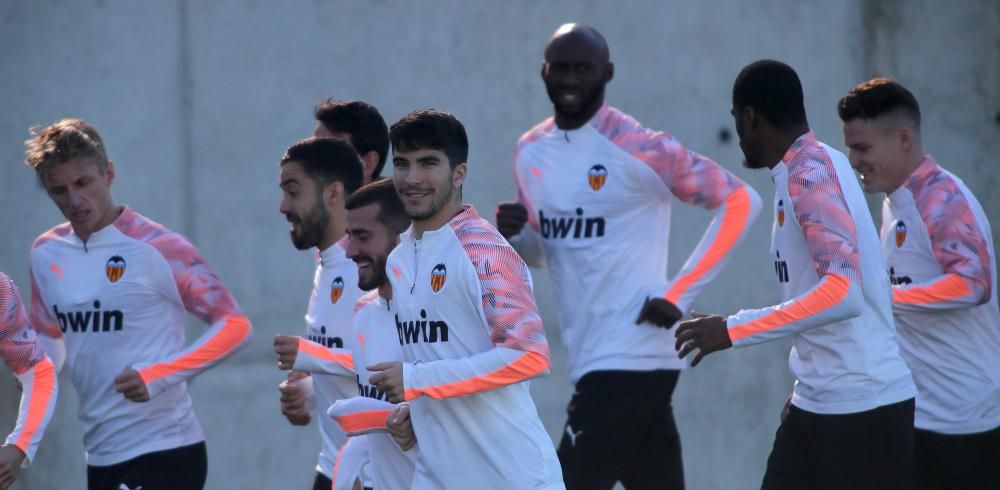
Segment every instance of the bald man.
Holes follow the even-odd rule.
[[[547,44],[541,74],[556,113],[523,135],[517,144],[513,166],[519,201],[498,206],[497,227],[531,266],[548,266],[562,319],[563,337],[570,354],[571,381],[576,385],[559,451],[567,489],[611,489],[619,480],[629,489],[679,489],[684,487],[680,441],[672,413],[671,398],[684,362],[674,353],[672,328],[702,289],[716,276],[735,246],[743,239],[760,208],[760,198],[751,188],[710,159],[689,150],[669,134],[645,129],[633,118],[604,103],[605,86],[615,75],[606,41],[596,29],[582,24],[561,25]],[[716,213],[700,242],[674,279],[666,279],[670,210],[675,199]]]

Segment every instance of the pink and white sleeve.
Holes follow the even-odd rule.
[[[812,264],[820,281],[807,291],[779,305],[755,310],[743,310],[727,318],[730,338],[735,347],[765,342],[860,315],[864,302],[862,291],[860,260],[856,227],[831,163],[824,155],[812,155],[811,161],[791,167],[788,188],[794,214],[803,232]]]
[[[918,210],[930,236],[932,252],[944,272],[941,276],[919,283],[893,287],[893,308],[898,311],[938,311],[972,307],[988,302],[991,296],[992,258],[989,253],[988,242],[977,223],[975,215],[964,194],[952,180],[942,175],[914,193]]]

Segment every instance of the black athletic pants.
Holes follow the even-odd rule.
[[[588,373],[579,380],[567,410],[568,418],[558,452],[567,490],[609,490],[619,481],[629,490],[678,490],[684,488],[680,441],[672,411],[671,398],[680,373],[675,370],[652,371],[597,371]]]
[[[768,460],[762,488],[769,490],[775,489],[884,490],[908,490],[913,488],[914,423],[914,400],[910,399],[863,412],[836,415],[818,414],[799,409],[793,405],[777,430],[773,448]]]
[[[975,490],[1000,490],[1000,426],[989,431],[974,434],[948,435],[917,429],[916,433],[915,488],[922,490],[939,490],[952,489]]]
[[[203,490],[207,476],[207,453],[205,443],[201,442],[196,444],[144,454],[132,459],[109,466],[87,466],[88,490],[189,490]]]

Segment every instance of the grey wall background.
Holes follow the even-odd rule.
[[[192,238],[254,320],[257,337],[252,347],[191,383],[192,398],[209,439],[209,489],[303,489],[311,485],[318,442],[315,427],[293,428],[279,415],[276,386],[284,376],[275,369],[270,341],[276,333],[300,333],[313,270],[312,254],[292,249],[283,217],[278,214],[277,162],[286,147],[312,131],[311,105],[328,95],[374,103],[390,123],[412,110],[433,105],[455,113],[467,126],[472,144],[466,198],[488,216],[498,201],[514,197],[509,161],[516,137],[552,111],[538,74],[545,39],[564,21],[583,21],[597,26],[608,38],[617,70],[607,99],[653,128],[669,130],[689,146],[734,170],[769,200],[772,189],[766,174],[742,170],[738,145],[718,139],[719,129],[732,127],[729,98],[732,80],[743,65],[764,56],[782,59],[797,68],[805,88],[810,121],[821,140],[843,147],[834,103],[855,84],[876,74],[894,76],[912,89],[924,107],[924,147],[976,191],[996,227],[1000,227],[997,160],[1000,147],[1000,4],[994,0],[801,2],[793,0],[685,2],[663,1],[434,2],[317,0],[292,2],[240,1],[11,0],[0,4],[0,159],[5,169],[0,176],[0,265],[28,295],[27,254],[33,238],[62,219],[22,162],[27,127],[71,116],[85,117],[99,128],[118,169],[115,198]],[[683,439],[686,477],[690,489],[741,489],[758,487],[781,407],[791,387],[785,342],[717,354],[683,375],[675,396],[675,412]],[[695,309],[723,313],[777,302],[767,252],[770,218],[765,213],[729,268],[700,296]],[[58,410],[34,465],[22,475],[19,489],[84,489],[81,432],[75,417],[76,395],[64,372]],[[536,286],[554,353],[554,374],[532,384],[539,410],[554,440],[559,438],[570,388],[546,271],[535,271]],[[681,264],[702,233],[709,213],[678,206],[671,241],[671,272]],[[11,376],[0,375],[0,433],[13,424],[18,394]],[[199,335],[203,326],[192,323],[189,333]]]

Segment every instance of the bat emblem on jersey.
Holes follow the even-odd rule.
[[[600,164],[594,164],[588,172],[588,182],[591,188],[595,191],[599,191],[606,183],[608,172],[605,166]]]
[[[337,276],[333,281],[331,287],[330,298],[332,303],[336,304],[342,296],[344,288],[344,282],[341,276]]]
[[[907,234],[907,229],[905,223],[902,221],[897,221],[895,228],[895,242],[898,249],[904,244]]]
[[[114,254],[106,263],[106,275],[111,283],[115,283],[122,278],[126,269],[126,262],[123,257]]]
[[[779,228],[782,227],[785,219],[785,213],[783,200],[779,200],[777,204],[777,220]]]
[[[447,272],[444,263],[439,263],[432,269],[431,278],[431,287],[434,293],[438,293],[442,289],[445,284]]]

